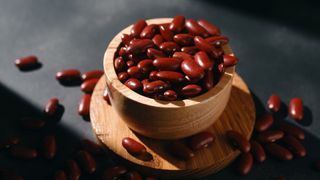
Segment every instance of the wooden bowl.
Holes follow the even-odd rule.
[[[152,99],[139,94],[133,91],[120,82],[114,69],[113,63],[116,52],[121,43],[121,36],[123,33],[130,34],[131,25],[117,34],[110,43],[104,55],[104,72],[105,70],[107,88],[112,106],[129,127],[136,132],[145,136],[157,139],[177,139],[186,137],[202,131],[206,129],[216,121],[224,110],[228,102],[230,95],[232,85],[232,81],[235,73],[235,68],[234,66],[226,68],[225,71],[217,85],[204,94],[188,99],[177,101],[164,101]],[[147,24],[158,24],[171,22],[171,18],[148,19]],[[230,47],[226,45],[222,48],[226,54],[232,54]]]

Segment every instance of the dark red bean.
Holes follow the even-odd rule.
[[[149,73],[153,68],[153,61],[150,59],[147,59],[140,61],[137,66],[139,68],[140,72],[145,73]]]
[[[133,66],[127,69],[127,71],[128,75],[133,78],[139,79],[143,77],[143,75],[139,68],[137,66]]]
[[[290,151],[283,147],[275,143],[267,143],[265,146],[266,150],[272,155],[277,158],[281,160],[291,160],[293,159],[293,155]]]
[[[142,84],[141,83],[138,79],[133,78],[129,78],[131,79],[128,79],[125,83],[126,86],[130,89],[134,91],[138,91],[142,88]]]
[[[206,53],[210,53],[209,54],[214,56],[215,58],[219,57],[219,54],[215,47],[211,45],[211,44],[201,37],[199,36],[195,36],[194,39],[195,46],[199,49],[206,52]]]
[[[20,138],[15,136],[10,136],[12,137],[8,137],[0,141],[0,150],[5,148],[9,148],[14,145],[18,144],[20,142]]]
[[[256,131],[260,132],[264,131],[268,129],[272,126],[274,121],[273,118],[272,114],[266,113],[268,114],[266,114],[260,118],[257,122],[256,120],[255,129]]]
[[[315,170],[320,172],[320,160],[316,160],[315,162],[314,160],[313,166]]]
[[[164,41],[163,37],[160,35],[159,34],[155,35],[152,39],[152,40],[157,47],[159,47]]]
[[[13,146],[13,147],[10,148],[10,152],[11,156],[12,156],[16,158],[30,160],[28,159],[33,159],[37,157],[38,155],[37,151],[34,149],[33,148]]]
[[[95,159],[93,158],[91,154],[86,151],[82,150],[79,150],[77,156],[78,156],[78,160],[81,166],[87,173],[91,174],[95,172],[96,171],[96,167],[97,167]]]
[[[83,95],[80,101],[78,109],[78,114],[82,116],[88,116],[90,111],[90,105],[91,99],[91,95],[87,94]]]
[[[169,101],[173,101],[177,99],[178,97],[177,93],[175,91],[171,90],[166,90],[168,91],[165,91],[163,95],[164,95],[164,99]]]
[[[45,121],[41,119],[32,118],[26,117],[28,118],[23,118],[22,121],[22,126],[24,129],[33,130],[40,129],[44,127],[46,123]]]
[[[292,118],[297,121],[299,121],[303,119],[303,103],[301,99],[299,98],[293,98],[290,100],[289,107],[289,113]]]
[[[117,57],[114,61],[114,67],[116,71],[121,72],[119,71],[124,71],[127,67],[125,60],[121,57]]]
[[[283,122],[279,125],[279,129],[286,133],[287,134],[291,135],[300,140],[304,140],[305,138],[305,133],[299,128],[293,125],[287,123],[283,123]]]
[[[225,54],[224,56],[223,54],[223,62],[224,66],[227,66],[225,67],[236,65],[238,62],[239,61],[237,57]]]
[[[80,144],[80,148],[90,153],[95,155],[102,154],[103,152],[103,150],[101,146],[95,142],[88,139],[85,139],[81,141]]]
[[[192,59],[184,59],[182,63],[181,64],[181,68],[184,73],[192,80],[198,80],[203,78],[204,76],[204,70]]]
[[[176,57],[172,58],[165,57],[163,58],[157,58],[154,60],[153,61],[153,67],[154,65],[157,69],[161,70],[170,71],[174,71],[179,69],[180,67],[181,62],[182,64],[182,59],[180,58],[174,58]]]
[[[194,44],[193,38],[194,40],[194,38],[195,37],[189,34],[175,34],[173,38],[176,43],[182,46],[190,46]]]
[[[186,28],[192,35],[205,37],[209,36],[209,34],[203,27],[199,25],[197,21],[192,19],[187,19],[185,23],[185,26]]]
[[[152,48],[148,48],[147,51],[147,56],[152,59],[157,58],[165,57],[165,55],[162,51]]]
[[[59,100],[56,98],[53,98],[49,99],[45,107],[44,113],[45,111],[46,115],[51,116],[55,115],[57,112],[59,105]]]
[[[264,150],[264,149],[261,144],[256,141],[252,140],[251,143],[251,152],[257,162],[261,162],[260,163],[265,161],[266,159],[266,154]]]
[[[211,36],[213,37],[209,37],[205,39],[205,40],[211,44],[211,45],[218,46],[218,47],[221,46],[228,44],[229,40],[226,36]]]
[[[145,26],[140,35],[141,38],[151,39],[153,37],[157,30],[158,25],[153,24]]]
[[[130,32],[132,37],[137,38],[139,38],[141,33],[147,24],[146,21],[141,19],[141,20],[136,21],[133,25]]]
[[[84,81],[81,85],[80,87],[83,92],[86,93],[91,94],[93,92],[94,88],[98,82],[100,80],[98,79],[89,79],[91,80]]]
[[[142,180],[142,178],[140,174],[136,171],[130,171],[125,174],[125,179],[128,180]]]
[[[187,47],[182,47],[181,50],[181,52],[183,52],[193,55],[200,50],[195,46],[185,46]]]
[[[66,162],[66,166],[68,174],[68,179],[71,180],[79,180],[81,176],[81,172],[79,167],[76,161],[72,160],[67,160]]]
[[[127,168],[123,166],[113,166],[115,167],[108,168],[103,171],[102,176],[102,180],[112,180],[116,179],[125,174],[128,172]]]
[[[278,112],[281,106],[281,101],[279,96],[274,94],[272,94],[269,98],[267,102],[267,106],[270,111],[274,112]]]
[[[198,95],[202,90],[201,86],[194,84],[189,84],[185,86],[181,89],[182,96],[183,95],[188,97],[192,97]]]
[[[294,155],[298,157],[302,157],[306,156],[306,152],[307,154],[305,147],[301,144],[299,140],[298,140],[294,137],[290,135],[288,135],[283,138],[284,143],[286,144],[288,148]]]
[[[174,35],[173,31],[170,30],[169,27],[161,25],[159,27],[161,36],[162,36],[165,41],[173,41],[173,37]]]
[[[75,69],[65,69],[67,70],[62,70],[57,72],[56,75],[56,79],[61,82],[64,83],[70,83],[78,81],[81,79],[81,74],[79,70]]]
[[[182,160],[186,160],[190,159],[195,156],[194,155],[193,151],[190,149],[185,145],[181,142],[179,141],[175,141],[171,143],[170,143],[168,147],[169,148],[169,152],[176,157],[182,159]]]
[[[237,170],[240,175],[244,176],[249,174],[252,168],[253,164],[253,158],[251,153],[249,152],[245,153],[242,153],[239,158],[238,166]]]
[[[172,57],[177,58],[184,59],[182,60],[189,59],[193,59],[193,57],[191,55],[184,52],[175,52]]]
[[[159,48],[163,51],[167,53],[169,53],[173,52],[178,51],[180,47],[174,42],[163,42],[160,46]]]
[[[283,138],[284,136],[284,132],[279,130],[269,130],[267,131],[261,132],[258,136],[257,138],[259,142],[263,143],[274,142]]]
[[[194,150],[198,150],[207,147],[214,142],[215,138],[215,137],[212,133],[208,132],[201,132],[197,134],[192,136],[190,139],[189,144],[191,149]]]
[[[168,81],[174,83],[183,82],[185,79],[183,74],[178,72],[172,71],[158,71],[156,75],[158,79],[165,81]]]
[[[212,36],[220,35],[220,29],[218,27],[211,23],[206,20],[199,20],[197,21],[200,26],[201,26]]]
[[[43,142],[43,154],[45,158],[49,159],[53,159],[56,155],[57,148],[56,144],[56,140],[55,136],[51,135],[47,136],[45,136]]]
[[[136,54],[144,52],[149,48],[153,47],[154,45],[153,41],[149,39],[138,39],[136,40],[130,44],[129,45],[126,49],[126,52],[129,54]]]
[[[135,62],[132,60],[128,60],[126,63],[127,67],[129,67],[129,68],[133,66],[135,66]]]
[[[235,147],[241,151],[245,153],[245,152],[249,152],[251,147],[251,146],[248,140],[244,137],[243,136],[243,135],[235,131],[231,130],[227,131],[226,134],[227,138],[231,145]]]
[[[127,72],[122,72],[118,73],[118,79],[123,83],[130,78],[129,77],[129,76]]]
[[[104,73],[102,70],[90,70],[92,71],[88,71],[84,73],[83,73],[81,77],[83,81],[85,81],[91,79],[97,79],[101,77]]]
[[[218,65],[218,70],[220,74],[224,73],[224,64],[222,63]]]
[[[130,42],[134,37],[127,34],[122,34],[121,37],[121,42],[126,46],[128,46]]]
[[[161,92],[166,90],[170,87],[169,86],[166,82],[159,80],[157,80],[146,84],[146,88],[145,86],[144,92],[149,93]]]
[[[26,70],[35,68],[39,65],[38,58],[36,56],[32,55],[24,57],[22,57],[15,60],[15,64],[18,68],[22,70]]]
[[[52,179],[57,180],[67,180],[67,176],[65,172],[62,170],[57,170],[54,174],[54,178]]]
[[[126,47],[121,47],[118,52],[118,55],[122,57],[126,57]]]
[[[175,16],[170,24],[169,29],[174,32],[177,33],[181,32],[184,29],[185,25],[185,17],[180,15],[176,16]]]
[[[109,90],[105,89],[103,94],[103,98],[110,106],[111,104],[109,96],[108,91]]]
[[[214,62],[209,57],[206,52],[202,51],[197,52],[194,56],[194,59],[197,64],[205,70],[212,70]]]
[[[151,71],[149,74],[149,79],[152,80],[157,80],[157,76],[155,75],[157,75],[157,71]]]
[[[141,155],[145,154],[147,150],[146,150],[145,146],[133,139],[128,137],[122,139],[122,145],[128,152],[129,153],[133,155]]]
[[[214,85],[214,74],[211,70],[209,71],[205,71],[205,75],[203,80],[204,84],[203,86],[204,86],[206,90],[207,90],[211,89]]]

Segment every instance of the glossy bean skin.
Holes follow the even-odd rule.
[[[190,148],[195,151],[203,148],[207,147],[214,142],[215,138],[215,137],[212,133],[208,132],[201,132],[197,134],[192,136],[189,141]]]
[[[79,70],[75,69],[67,69],[59,71],[56,74],[56,79],[61,82],[64,83],[74,82],[80,80],[81,78],[81,74]]]
[[[16,146],[14,146],[10,148],[10,153],[12,157],[20,159],[28,160],[36,158],[38,156],[38,152],[35,149],[26,147]]]
[[[15,65],[21,70],[27,70],[36,68],[39,64],[38,59],[36,56],[32,55],[28,56],[27,56],[19,58],[15,60]]]
[[[176,34],[175,36],[174,34],[173,40],[178,44],[182,46],[190,46],[194,44],[193,38],[194,40],[194,38],[195,37],[189,34]]]
[[[56,144],[56,140],[55,136],[51,135],[47,135],[49,136],[45,136],[43,142],[43,153],[44,157],[48,159],[52,159],[56,156],[57,148]]]
[[[121,72],[119,73],[118,74],[118,79],[123,83],[129,79],[129,74],[126,72]]]
[[[211,36],[213,37],[209,37],[205,39],[205,40],[211,44],[211,45],[218,46],[223,46],[227,44],[228,44],[229,40],[228,37],[224,36]]]
[[[175,16],[170,24],[169,29],[174,32],[177,33],[181,32],[184,29],[185,25],[185,17],[180,15],[176,16]]]
[[[274,142],[283,138],[284,136],[284,132],[279,130],[269,130],[267,131],[261,132],[258,136],[257,138],[259,142],[263,143]]]
[[[154,60],[153,61],[153,66],[154,66],[158,69],[162,71],[174,71],[179,69],[180,67],[181,62],[182,64],[182,60],[181,58],[177,58],[173,57],[174,58],[170,58],[164,57],[166,58],[157,58]]]
[[[281,106],[281,101],[279,96],[275,94],[272,94],[269,98],[267,102],[267,106],[270,111],[274,112],[278,112]]]
[[[6,138],[1,140],[0,143],[0,150],[7,148],[9,148],[14,145],[18,144],[20,142],[20,138],[15,136],[10,136],[12,137],[8,137]]]
[[[128,75],[133,78],[139,79],[143,77],[143,74],[141,70],[140,72],[140,69],[136,66],[131,66],[133,67],[129,67],[127,70]]]
[[[214,85],[214,74],[210,69],[209,71],[205,71],[205,74],[203,80],[203,85],[205,88],[207,90],[211,89]]]
[[[185,145],[181,142],[179,141],[175,141],[171,143],[170,143],[169,147],[168,145],[169,151],[170,153],[176,157],[180,159],[185,160],[192,159],[190,158],[194,157],[194,155],[193,151],[190,149]]]
[[[125,83],[125,85],[129,88],[134,91],[138,91],[142,88],[142,84],[141,83],[138,79],[132,78],[128,79]]]
[[[142,180],[142,178],[140,174],[136,171],[130,171],[125,174],[125,178],[128,180]]]
[[[72,160],[67,160],[66,163],[66,165],[68,177],[69,180],[79,180],[81,176],[81,171],[76,161]]]
[[[119,72],[124,71],[127,67],[125,60],[121,57],[117,57],[114,61],[114,66],[115,70]]]
[[[78,160],[82,167],[87,173],[91,174],[95,172],[96,171],[96,167],[97,167],[95,159],[93,158],[91,154],[86,151],[82,150],[79,150],[77,156],[78,156]]]
[[[289,110],[288,110],[290,115],[294,120],[299,121],[303,119],[303,103],[301,99],[299,98],[292,98],[290,101],[289,106]]]
[[[249,152],[245,153],[242,153],[239,158],[238,166],[237,170],[240,175],[244,176],[249,174],[252,168],[253,164],[253,157],[251,153]]]
[[[51,116],[55,115],[57,111],[59,104],[59,100],[56,98],[51,98],[51,100],[50,98],[46,104],[44,111],[46,115]]]
[[[165,82],[161,80],[157,80],[152,82],[147,83],[144,89],[142,90],[146,93],[154,93],[164,91],[168,89],[169,87],[169,85]]]
[[[146,150],[145,146],[133,139],[128,137],[122,139],[122,145],[128,152],[129,153],[133,155],[141,155],[145,154],[147,150]]]
[[[98,79],[89,79],[91,80],[84,81],[81,85],[80,87],[83,92],[86,93],[91,94],[93,92],[94,88],[98,82],[100,80]]]
[[[218,27],[206,20],[199,20],[197,21],[200,26],[201,26],[212,36],[220,35],[221,33],[220,34],[220,29]]]
[[[103,98],[110,106],[111,104],[109,96],[108,91],[106,88],[103,93]]]
[[[167,53],[174,52],[174,51],[178,51],[180,49],[179,45],[178,45],[174,42],[163,42],[160,46],[159,48],[163,51]]]
[[[147,25],[146,21],[141,19],[141,20],[136,21],[133,25],[130,32],[132,37],[137,38],[139,38],[141,33],[143,30]]]
[[[256,120],[255,129],[257,132],[261,132],[266,130],[270,128],[273,124],[274,120],[272,114],[266,113],[268,114],[266,114],[263,116],[257,121]]]
[[[197,64],[202,68],[205,70],[212,70],[214,62],[210,59],[206,52],[202,51],[197,52],[194,56],[194,59]]]
[[[279,129],[286,133],[287,134],[291,135],[300,140],[304,140],[305,138],[305,134],[302,129],[299,128],[295,126],[288,123],[282,123],[279,125]]]
[[[181,64],[181,68],[184,73],[191,79],[193,79],[198,80],[203,78],[204,76],[204,70],[192,59],[185,59]]]
[[[81,141],[80,144],[80,148],[92,154],[97,155],[102,154],[103,152],[103,150],[101,146],[95,142],[88,139],[85,139]]]
[[[256,141],[253,140],[249,143],[251,143],[251,152],[256,161],[260,163],[264,162],[266,159],[266,154],[264,149],[260,143]]]
[[[158,72],[157,72],[156,76],[158,77],[156,78],[164,81],[167,81],[175,83],[182,82],[185,80],[184,75],[178,72],[172,71],[160,71]]]
[[[181,89],[182,96],[183,95],[187,97],[192,97],[198,95],[202,90],[201,86],[194,84],[189,84],[185,86]]]
[[[164,41],[163,37],[160,35],[159,34],[155,35],[152,39],[152,40],[157,47],[159,47]]]
[[[237,57],[225,54],[224,56],[223,54],[223,63],[225,67],[227,67],[232,66],[237,64],[239,60],[238,59]]]
[[[127,67],[129,68],[135,66],[135,62],[132,60],[128,60],[126,63]]]
[[[91,95],[87,94],[83,95],[80,101],[78,109],[78,114],[82,116],[88,116],[90,111],[90,105],[91,99]]]
[[[152,48],[148,48],[147,51],[147,56],[152,59],[165,57],[165,55],[162,51]]]
[[[172,101],[176,100],[178,98],[178,94],[174,91],[172,90],[169,90],[165,91],[163,95],[165,100]]]
[[[288,149],[297,157],[302,157],[306,156],[307,153],[305,147],[301,144],[299,140],[298,140],[294,137],[290,135],[288,135],[283,138],[283,142],[287,145]]]
[[[173,31],[170,30],[169,27],[161,25],[159,27],[161,36],[162,36],[164,40],[170,42],[168,41],[173,41],[173,37],[174,35]]]
[[[151,71],[149,74],[149,79],[152,80],[157,80],[157,72],[159,71]]]
[[[209,34],[203,27],[199,25],[197,21],[192,19],[187,19],[185,23],[185,26],[186,28],[192,35],[205,37],[209,36]]]
[[[85,81],[91,79],[99,79],[104,73],[104,71],[100,70],[90,70],[92,71],[88,71],[82,74],[81,77],[83,81]]]
[[[211,55],[216,58],[220,55],[216,48],[213,46],[208,42],[206,40],[199,36],[195,36],[194,39],[195,46],[199,49]]]
[[[174,58],[179,58],[183,60],[188,59],[193,59],[193,57],[191,55],[184,52],[176,52],[171,56]]]
[[[24,118],[20,121],[22,121],[22,126],[24,129],[31,130],[35,130],[40,129],[44,127],[46,123],[45,121],[41,119],[36,119],[31,117],[27,117],[25,118]]]
[[[128,46],[130,42],[134,37],[130,35],[126,34],[122,34],[121,37],[121,42],[126,46]]]
[[[153,61],[150,59],[147,59],[140,61],[137,66],[142,73],[149,73],[153,68]]]
[[[291,160],[293,159],[293,155],[290,151],[283,147],[275,143],[267,143],[265,146],[266,150],[272,155],[277,158],[277,159],[286,161]]]
[[[129,45],[126,49],[126,53],[131,54],[137,54],[143,52],[144,52],[149,48],[153,47],[154,45],[153,41],[149,39],[138,39],[136,40],[130,44]]]
[[[243,135],[235,131],[231,130],[228,130],[226,134],[227,138],[231,145],[235,147],[241,151],[245,153],[250,151],[251,147],[251,146],[248,140],[243,137]]]
[[[151,24],[146,26],[145,26],[140,35],[141,38],[151,39],[153,37],[157,30],[158,26],[159,25]]]
[[[53,179],[56,180],[67,180],[67,176],[65,172],[62,170],[57,170],[54,174],[54,175]]]
[[[181,52],[185,52],[185,53],[193,55],[200,50],[195,46],[186,46],[181,48]]]
[[[126,167],[122,166],[113,166],[115,167],[111,167],[104,170],[101,178],[103,180],[113,180],[127,173],[128,171]]]

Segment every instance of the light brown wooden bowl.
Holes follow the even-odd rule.
[[[235,72],[235,68],[234,66],[226,68],[224,74],[216,86],[205,93],[194,98],[177,101],[164,101],[152,99],[139,94],[131,90],[118,80],[113,64],[115,54],[121,43],[121,36],[123,33],[130,34],[131,25],[117,34],[110,43],[104,55],[104,69],[106,77],[107,88],[109,93],[110,100],[113,107],[119,115],[131,129],[145,136],[157,139],[177,139],[186,137],[202,131],[206,129],[216,121],[224,110],[230,97],[232,82]],[[171,18],[148,19],[147,24],[158,24],[171,22]],[[231,48],[227,45],[222,48],[226,54],[232,54]]]

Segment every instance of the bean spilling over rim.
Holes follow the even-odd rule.
[[[221,35],[220,29],[213,24],[205,20],[201,20],[187,19],[183,16],[175,16],[171,23],[155,24],[149,24],[144,20],[139,20],[134,23],[129,34],[123,34],[121,38],[121,44],[115,55],[114,64],[115,70],[120,81],[132,90],[138,93],[151,98],[170,101],[180,100],[197,96],[206,92],[215,86],[224,72],[225,67],[234,65],[239,61],[236,57],[231,55],[225,54],[222,47],[227,44],[229,40],[226,36]]]

